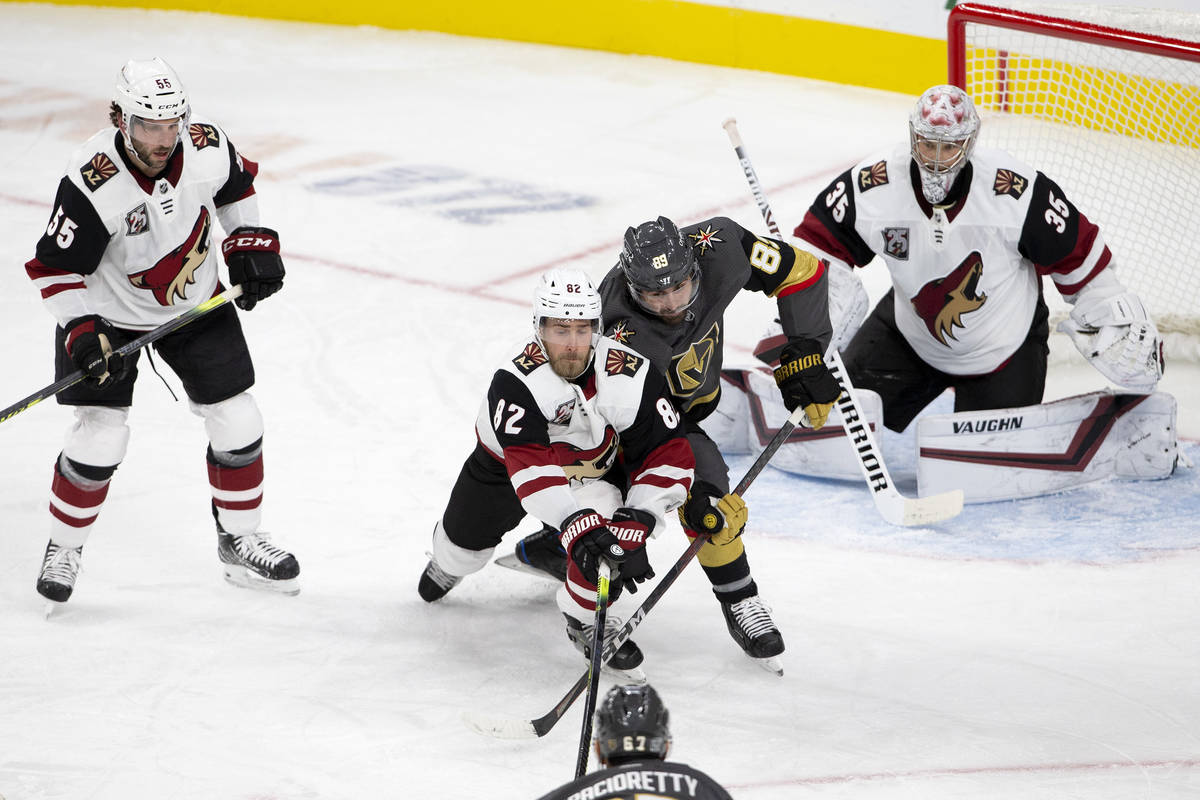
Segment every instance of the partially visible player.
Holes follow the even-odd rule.
[[[434,526],[431,558],[420,579],[417,591],[428,603],[441,599],[466,576],[483,568],[504,535],[529,515],[556,531],[565,562],[565,582],[558,594],[558,605],[566,617],[568,637],[585,655],[590,647],[599,560],[604,559],[614,567],[613,604],[606,627],[609,636],[622,625],[620,594],[653,576],[643,545],[662,526],[665,515],[683,505],[692,481],[694,461],[681,422],[662,377],[645,358],[601,334],[601,298],[588,277],[581,270],[552,270],[542,276],[535,292],[531,333],[516,343],[494,374],[476,421],[478,443],[462,469],[441,519]],[[613,668],[632,673],[644,659],[640,648],[628,639],[609,662]],[[610,477],[619,460],[630,482],[617,486]]]
[[[680,520],[690,538],[706,532],[705,519],[720,529],[699,551],[699,560],[719,602],[731,636],[747,654],[772,671],[782,672],[776,657],[784,651],[784,641],[758,591],[740,535],[748,515],[746,505],[730,489],[728,466],[702,424],[718,405],[724,341],[724,311],[742,290],[751,290],[776,298],[786,341],[775,377],[789,411],[803,406],[808,426],[822,428],[840,391],[822,356],[831,336],[825,268],[813,255],[778,240],[758,236],[725,217],[712,218],[680,229],[669,218],[661,217],[626,230],[619,260],[601,283],[607,335],[648,357],[666,380],[675,403],[681,408],[689,442],[696,458],[696,480]],[[549,538],[544,532],[529,536],[517,549],[517,555],[534,565],[553,568],[552,553],[546,553]]]
[[[542,796],[539,800],[619,800],[627,798],[660,798],[664,800],[732,800],[727,791],[708,775],[686,764],[666,760],[672,741],[669,724],[669,713],[655,689],[647,684],[615,686],[608,692],[595,714],[594,747],[603,769],[581,777]]]
[[[877,305],[842,355],[853,384],[880,394],[886,426],[899,432],[948,387],[955,389],[955,412],[1029,406],[1042,401],[1047,367],[1048,311],[1042,295],[1042,276],[1050,275],[1059,293],[1074,307],[1061,326],[1096,369],[1117,385],[1143,393],[1152,392],[1164,368],[1158,331],[1137,296],[1118,280],[1114,259],[1099,229],[1048,176],[1004,152],[975,147],[981,121],[969,96],[958,87],[942,85],[924,91],[909,116],[910,141],[892,151],[872,156],[843,173],[818,195],[794,234],[822,257],[850,266],[863,266],[878,256],[890,271],[893,287]]]
[[[51,217],[26,270],[58,324],[54,351],[56,379],[83,369],[86,380],[57,394],[58,403],[75,407],[75,421],[55,462],[49,507],[51,531],[36,588],[47,599],[61,603],[71,596],[80,567],[82,549],[100,512],[116,470],[124,458],[130,431],[127,424],[140,352],[124,358],[115,352],[122,344],[221,293],[217,250],[224,254],[231,283],[243,286],[236,305],[247,311],[281,288],[285,275],[276,232],[260,226],[254,182],[258,164],[242,157],[216,122],[193,114],[189,97],[175,71],[161,59],[131,60],[120,71],[109,116],[112,127],[96,134],[75,152],[59,185]],[[230,583],[294,594],[300,565],[292,554],[274,545],[259,528],[263,493],[263,419],[249,390],[254,383],[253,366],[236,310],[227,305],[160,339],[153,347],[181,380],[192,411],[203,419],[208,439],[206,458],[219,558]],[[217,224],[229,235],[215,239]]]

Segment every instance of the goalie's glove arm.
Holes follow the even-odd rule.
[[[1158,331],[1137,295],[1125,288],[1111,271],[1105,269],[1076,294],[1065,298],[1074,306],[1068,319],[1060,323],[1056,329],[1067,334],[1078,349],[1098,371],[1118,386],[1140,392],[1152,393],[1165,368],[1162,344]]]

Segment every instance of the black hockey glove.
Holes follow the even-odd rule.
[[[107,388],[123,379],[128,374],[128,366],[124,357],[114,352],[122,343],[111,323],[95,314],[72,319],[65,327],[65,347],[74,364],[85,373],[85,383],[95,388]]]
[[[569,581],[573,577],[592,587],[597,586],[599,559],[604,558],[612,566],[619,566],[625,557],[625,551],[608,527],[604,518],[591,508],[578,511],[565,518],[560,527],[560,541],[568,556],[567,572]]]
[[[239,308],[248,311],[254,308],[258,301],[270,296],[282,288],[285,272],[279,252],[278,234],[273,230],[261,227],[241,226],[223,241],[222,249],[229,273],[230,283],[242,286],[243,292],[235,301]]]
[[[789,342],[782,350],[779,367],[775,369],[774,376],[788,411],[803,407],[809,427],[817,430],[825,425],[831,409],[842,392],[837,380],[825,365],[818,342],[810,339],[797,339]]]
[[[637,593],[637,585],[655,576],[644,546],[655,525],[655,518],[653,514],[638,508],[622,507],[615,511],[608,527],[613,533],[624,552],[624,558],[612,580],[613,586],[610,599],[614,601],[620,596],[622,590],[627,589],[632,593]]]
[[[687,501],[679,510],[679,518],[684,527],[698,534],[707,534],[713,544],[720,546],[728,544],[742,534],[748,517],[748,509],[740,496],[732,493],[723,494],[715,485],[701,480],[695,480]]]

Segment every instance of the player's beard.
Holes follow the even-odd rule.
[[[590,348],[585,352],[563,353],[549,359],[553,371],[559,376],[567,380],[571,380],[578,377],[586,370],[591,352]]]
[[[135,140],[131,140],[131,146],[138,161],[147,168],[149,174],[153,175],[162,171],[174,149],[174,143],[169,147],[142,144]]]

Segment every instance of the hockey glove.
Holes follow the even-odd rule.
[[[123,379],[128,374],[128,366],[123,356],[114,352],[120,345],[120,339],[112,325],[106,320],[96,315],[89,315],[72,319],[65,327],[65,347],[74,364],[85,373],[85,383],[95,388],[108,388]]]
[[[285,272],[279,252],[278,234],[273,230],[261,227],[241,226],[223,241],[222,249],[229,273],[230,283],[242,286],[243,292],[235,301],[239,308],[248,311],[254,308],[258,301],[266,298],[282,288]]]
[[[565,518],[560,527],[560,541],[568,556],[567,572],[569,581],[573,570],[579,574],[588,585],[595,586],[598,578],[598,568],[601,557],[614,567],[619,567],[625,557],[625,551],[612,531],[607,527],[605,519],[591,508],[578,511]]]
[[[722,494],[716,486],[698,479],[693,485],[687,501],[678,511],[681,524],[695,533],[708,535],[712,544],[719,546],[728,544],[742,534],[748,517],[748,508],[739,495],[731,493]]]
[[[656,523],[654,515],[641,509],[629,507],[623,507],[616,510],[608,526],[624,551],[624,558],[612,579],[614,591],[611,598],[615,601],[623,589],[628,589],[632,593],[637,593],[637,585],[655,576],[648,559],[645,549],[645,544]]]
[[[782,350],[779,367],[775,369],[774,376],[788,410],[793,411],[798,407],[803,407],[809,427],[818,430],[825,425],[831,410],[841,393],[837,380],[825,365],[818,342],[810,339],[797,339],[789,342]]]
[[[1057,330],[1066,333],[1078,349],[1099,372],[1119,386],[1143,393],[1152,393],[1164,371],[1162,341],[1154,322],[1150,320],[1139,298],[1131,292],[1122,292],[1106,297],[1097,292],[1080,295],[1068,319],[1059,323]]]

